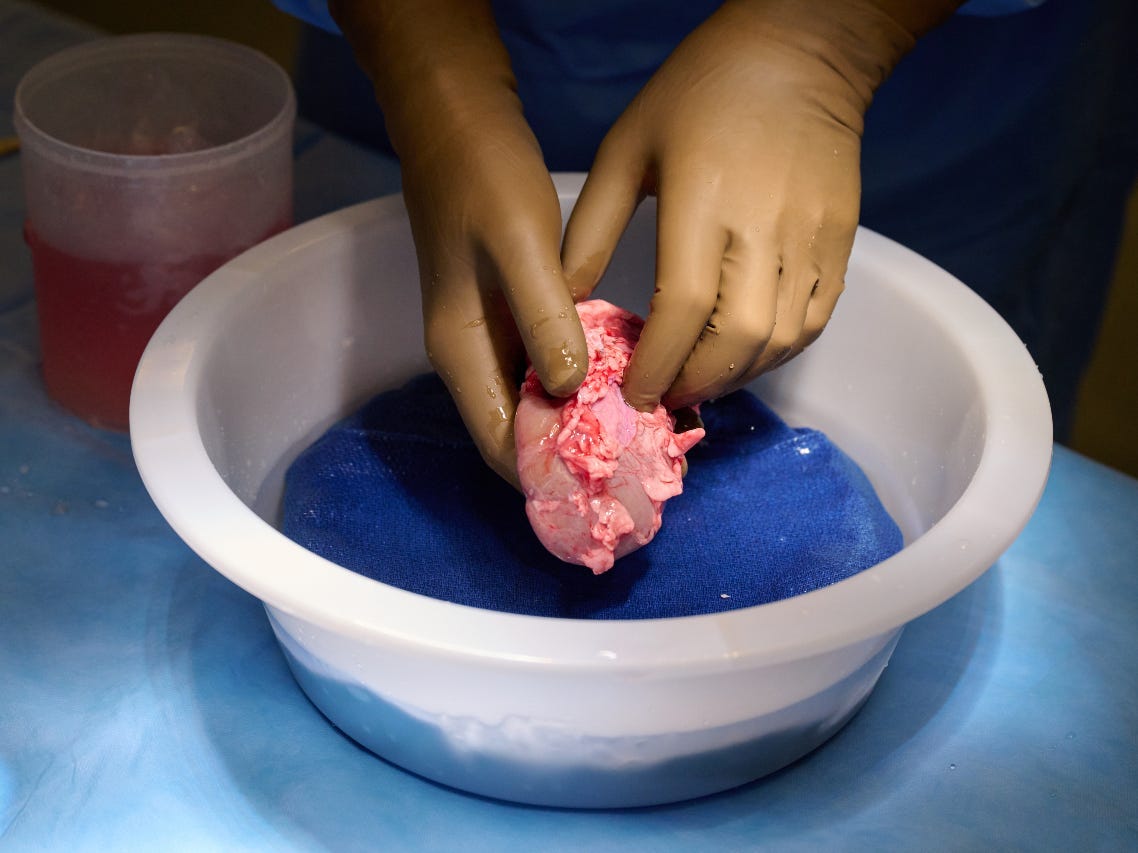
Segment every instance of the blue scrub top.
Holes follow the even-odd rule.
[[[1131,0],[971,0],[952,19],[922,39],[878,91],[867,115],[862,154],[862,223],[909,246],[955,274],[992,304],[1016,330],[1039,364],[1050,392],[1059,440],[1067,433],[1081,374],[1090,357],[1110,279],[1126,201],[1138,164],[1138,76],[1126,53],[1138,36],[1138,4]],[[686,0],[661,13],[659,3],[639,0],[565,4],[536,0],[495,0],[494,12],[513,64],[526,114],[552,170],[587,170],[600,140],[634,95],[680,41],[719,5],[718,0]],[[302,112],[331,129],[381,148],[388,146],[371,90],[341,39],[311,27],[304,41],[296,79]],[[275,0],[278,6],[326,29],[335,29],[322,0]]]
[[[495,10],[501,18],[504,11],[507,18],[511,9],[522,13],[517,17],[532,20],[549,20],[550,16],[561,17],[567,12],[579,19],[596,19],[598,15],[615,12],[619,15],[632,4],[624,3],[598,4],[592,8],[587,4],[574,4],[574,8],[555,8],[555,4],[538,0],[513,0],[513,2],[495,2]],[[326,0],[273,0],[274,4],[287,13],[330,32],[338,32],[338,28],[328,11]],[[1037,7],[1046,0],[970,0],[959,9],[960,14],[986,16],[1006,15]],[[661,3],[640,2],[640,18],[664,17],[660,11]],[[682,29],[682,18],[671,17],[666,24],[669,28],[684,33],[691,31]],[[691,5],[714,9],[721,3],[715,2],[676,4],[677,7]],[[669,9],[669,15],[682,14],[682,8]]]
[[[682,39],[715,11],[723,0],[688,0],[666,4],[651,0],[602,0],[598,2],[552,3],[547,0],[493,0],[495,17],[511,59],[526,114],[551,169],[586,171],[601,140],[618,115]],[[323,0],[273,0],[278,7],[328,32],[339,32]],[[1000,16],[1037,7],[1044,0],[972,0],[961,7],[961,16]],[[376,110],[372,105],[351,112],[366,114],[342,123],[369,129],[352,135],[372,136],[371,141],[383,147],[382,128],[365,115]],[[927,69],[924,76],[933,79],[950,74],[955,76],[964,57],[947,56],[938,68]],[[1058,52],[1032,32],[1032,51],[1041,52],[1044,60]],[[338,99],[337,86],[323,85],[322,98]],[[1022,92],[1022,87],[1014,84],[1003,88],[1011,92]],[[1020,57],[1016,55],[1006,57],[1006,63],[1016,63]]]

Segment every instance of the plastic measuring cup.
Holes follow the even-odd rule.
[[[54,54],[27,73],[16,90],[14,119],[20,141],[27,214],[25,234],[32,253],[45,382],[49,395],[97,427],[126,429],[131,382],[144,346],[167,312],[199,281],[236,254],[292,224],[292,133],[295,120],[295,98],[287,73],[255,50],[214,38],[180,34],[147,34],[104,38]]]

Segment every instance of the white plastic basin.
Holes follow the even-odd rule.
[[[945,271],[878,234],[859,231],[838,311],[821,339],[797,360],[756,382],[754,389],[789,422],[822,428],[863,467],[904,532],[906,547],[894,557],[843,582],[784,601],[713,615],[638,621],[560,620],[479,610],[405,592],[342,569],[285,538],[275,527],[285,468],[317,436],[372,395],[429,368],[423,352],[415,255],[401,198],[389,197],[336,212],[283,233],[228,263],[183,300],[153,337],[137,373],[131,407],[131,433],[137,464],[154,502],[180,536],[216,570],[264,601],[274,631],[300,685],[329,719],[368,749],[423,776],[480,794],[538,804],[602,807],[654,804],[702,795],[747,782],[794,761],[832,736],[867,699],[907,622],[940,604],[982,574],[1024,527],[1044,486],[1052,445],[1050,413],[1041,378],[1023,346],[993,310]],[[597,295],[643,313],[653,282],[654,206],[648,201],[637,214]],[[581,175],[556,176],[566,215],[580,189]]]

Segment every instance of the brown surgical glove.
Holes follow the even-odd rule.
[[[587,354],[582,329],[563,275],[559,256],[561,225],[559,201],[536,140],[524,118],[510,66],[487,3],[468,0],[395,0],[385,3],[339,0],[329,6],[374,85],[392,143],[401,160],[403,191],[418,255],[427,354],[449,389],[472,436],[490,467],[517,486],[513,425],[519,385],[518,371],[527,353],[546,390],[558,396],[574,392],[586,374]]]
[[[840,295],[860,211],[860,142],[864,114],[874,91],[918,37],[951,14],[956,2],[888,0],[730,0],[684,40],[646,85],[605,137],[569,223],[561,255],[577,299],[584,299],[598,282],[634,209],[646,193],[658,196],[656,289],[647,321],[627,374],[624,393],[631,405],[648,410],[660,399],[671,409],[726,394],[797,354],[822,332]]]

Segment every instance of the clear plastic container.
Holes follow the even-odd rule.
[[[32,253],[45,382],[51,396],[97,427],[127,428],[130,387],[142,350],[164,316],[195,284],[233,256],[292,224],[292,138],[296,101],[286,72],[253,49],[207,37],[177,34],[148,34],[101,39],[58,53],[36,66],[22,79],[15,95],[15,124],[20,140],[27,213],[25,234]]]

